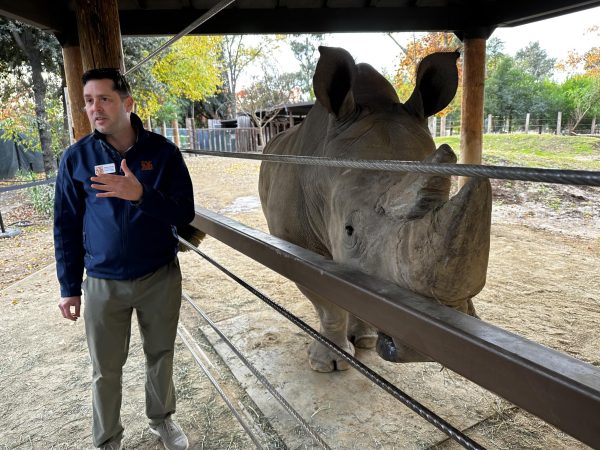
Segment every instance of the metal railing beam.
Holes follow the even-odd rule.
[[[304,285],[389,335],[428,355],[443,365],[537,416],[590,446],[600,449],[600,428],[597,421],[600,416],[600,368],[594,366],[434,302],[389,282],[372,277],[334,262],[312,252],[202,208],[196,208],[196,215],[192,225],[294,282]]]

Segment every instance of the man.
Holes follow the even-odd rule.
[[[85,292],[84,323],[93,369],[93,442],[96,447],[109,450],[120,449],[124,430],[120,418],[122,369],[128,354],[132,311],[136,311],[146,359],[146,409],[151,431],[160,436],[166,449],[187,449],[187,437],[171,417],[175,410],[175,391],[172,379],[174,346],[181,299],[181,275],[177,258],[178,243],[175,227],[188,224],[194,218],[194,203],[191,179],[180,152],[175,145],[161,136],[143,129],[142,121],[131,111],[134,103],[127,81],[117,69],[92,69],[83,75],[85,110],[95,131],[67,149],[62,158],[56,182],[54,225],[57,271],[61,292],[59,307],[64,317],[74,321],[80,316],[81,290]],[[82,285],[84,266],[87,277]]]

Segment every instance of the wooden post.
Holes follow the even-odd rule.
[[[526,115],[525,128],[525,133],[528,134],[529,132],[530,114],[531,113],[527,113]]]
[[[591,134],[595,134],[596,122],[596,116],[593,116],[591,126]]]
[[[167,136],[167,129],[166,124],[163,120],[161,128],[162,135],[166,138]]]
[[[442,137],[446,136],[446,116],[442,116],[440,120],[440,136]]]
[[[556,135],[560,135],[561,131],[561,130],[562,112],[558,112],[557,120]]]
[[[432,137],[434,137],[434,139],[437,135],[437,118],[436,116],[432,116],[431,119],[432,119],[431,123],[431,127]]]
[[[486,131],[488,134],[492,132],[492,115],[490,114],[488,114],[487,121],[487,131]]]
[[[173,135],[173,141],[177,147],[180,147],[180,139],[178,121],[177,119],[173,119],[172,121]]]
[[[191,132],[190,147],[191,149],[195,149],[197,148],[197,144],[196,139],[197,138],[196,133],[196,129],[194,115],[192,115],[191,122]]]
[[[146,121],[146,129],[150,131],[152,131],[152,124],[151,119],[149,116]]]
[[[461,149],[460,164],[480,164],[482,160],[483,111],[485,72],[486,38],[464,38],[463,85],[462,102],[461,106],[462,112],[461,135],[460,145]],[[465,177],[459,177],[459,186],[463,185],[466,181]]]
[[[186,117],[185,120],[185,127],[187,131],[188,140],[187,147],[189,149],[193,149],[192,140],[193,142],[192,133],[192,125],[190,117]]]
[[[83,71],[95,68],[118,68],[124,71],[124,65],[118,9],[118,0],[75,0],[75,7],[82,61]]]
[[[91,125],[83,108],[84,107],[83,88],[81,78],[83,73],[80,47],[77,45],[66,44],[62,48],[68,95],[71,115],[73,136],[76,141],[89,134],[92,130]]]

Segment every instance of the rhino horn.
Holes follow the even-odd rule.
[[[421,218],[429,211],[443,204],[448,200],[451,184],[451,180],[449,175],[428,175],[417,175],[415,181],[407,180],[411,185],[407,188],[414,192],[415,197],[413,205],[406,218],[410,219]],[[443,144],[422,162],[428,163],[444,163],[451,164],[456,163],[457,159],[456,155],[450,146]]]
[[[397,255],[400,260],[397,267],[400,272],[398,276],[409,289],[426,296],[435,298],[442,303],[469,312],[469,300],[481,290],[485,284],[490,242],[491,212],[491,186],[488,179],[471,178],[454,197],[441,205],[429,211],[423,216],[409,222],[407,233],[402,235]]]

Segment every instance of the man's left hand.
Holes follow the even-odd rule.
[[[102,174],[89,178],[92,182],[91,187],[100,191],[104,191],[96,194],[97,197],[115,197],[132,201],[139,201],[143,194],[143,187],[128,167],[125,158],[120,165],[124,175]]]

